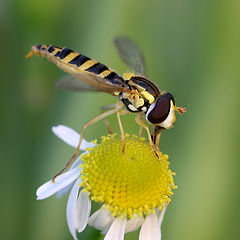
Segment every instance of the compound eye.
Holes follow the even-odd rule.
[[[150,122],[154,124],[159,124],[165,120],[168,116],[170,111],[171,105],[170,101],[173,100],[172,97],[172,95],[168,93],[166,93],[157,98],[156,102],[151,105],[146,114],[146,119]]]

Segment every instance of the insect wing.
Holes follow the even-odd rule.
[[[93,87],[85,83],[74,77],[70,75],[62,78],[56,82],[56,86],[60,88],[72,90],[79,91],[100,91],[100,90]]]
[[[70,77],[64,78],[57,82],[57,86],[63,88],[74,90],[79,90],[96,91],[100,91],[108,93],[114,95],[115,92],[124,92],[129,91],[128,87],[122,80],[118,82],[115,79],[116,83],[114,84],[110,82],[106,79],[90,73],[84,72],[79,72],[77,73],[73,73],[72,76],[74,77]]]
[[[115,38],[114,42],[118,50],[119,55],[122,60],[128,67],[132,69],[138,74],[144,76],[146,75],[146,71],[145,62],[144,56],[142,52],[139,48],[133,41],[128,38],[124,37],[118,37],[116,38]]]

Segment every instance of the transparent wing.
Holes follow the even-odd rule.
[[[56,86],[60,88],[72,90],[79,91],[99,91],[99,90],[87,84],[72,76],[71,75],[67,75],[56,82]]]
[[[100,91],[108,93],[114,95],[114,92],[124,92],[129,91],[129,89],[122,79],[115,79],[113,83],[104,78],[99,77],[96,75],[85,72],[78,72],[80,73],[75,73],[70,76],[64,78],[59,80],[56,84],[59,87],[67,89],[76,90],[96,91]]]
[[[115,38],[114,42],[118,50],[119,55],[122,60],[128,67],[132,69],[138,74],[144,76],[146,75],[146,69],[144,56],[142,52],[139,48],[133,41],[126,37],[118,37],[116,38]]]

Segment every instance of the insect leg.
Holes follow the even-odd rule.
[[[122,154],[124,154],[125,150],[125,136],[122,124],[120,117],[120,113],[118,111],[117,113],[117,117],[120,130],[121,134],[121,136],[123,143]]]
[[[101,111],[103,111],[111,109],[115,109],[116,108],[116,104],[108,104],[110,105],[106,105],[101,107]]]
[[[109,104],[111,105],[106,105],[101,107],[100,110],[102,114],[105,110],[111,109],[114,109],[116,106],[116,104]],[[104,121],[106,125],[108,130],[108,134],[112,134],[113,133],[112,128],[110,124],[110,123],[106,117],[104,120]]]
[[[164,128],[163,128],[159,126],[155,126],[154,129],[152,136],[153,142],[153,143],[158,151],[160,151],[159,145],[160,139],[161,134]]]
[[[139,126],[139,137],[142,137],[143,133],[143,128],[140,124]],[[143,116],[142,112],[138,113],[139,114],[139,118],[140,120]]]
[[[139,137],[142,137],[143,133],[143,127],[141,126],[139,126]]]
[[[112,134],[113,132],[112,128],[110,124],[110,123],[106,117],[104,120],[104,121],[107,127],[108,133],[108,134]]]
[[[120,129],[122,139],[123,143],[123,147],[122,152],[124,155],[125,149],[125,135],[124,131],[120,117],[121,115],[125,115],[130,113],[129,111],[125,109],[126,110],[121,110],[117,112],[117,116]]]
[[[143,133],[143,127],[139,125],[139,137],[142,137]],[[143,117],[142,113],[139,113],[139,119],[141,119],[142,115]]]
[[[52,182],[55,182],[55,179],[60,175],[70,166],[73,161],[77,156],[80,150],[81,142],[82,144],[83,137],[85,130],[88,126],[90,126],[103,119],[104,119],[109,116],[119,111],[123,106],[123,105],[120,101],[118,104],[117,102],[115,109],[110,110],[101,114],[98,116],[94,118],[84,125],[81,132],[79,142],[76,149],[74,154],[71,158],[67,163],[63,169],[56,175],[53,178]]]
[[[149,143],[151,146],[156,156],[159,158],[159,157],[156,151],[155,145],[153,143],[150,132],[149,128],[140,118],[140,114],[136,114],[135,120],[138,125],[143,127],[146,131],[148,136],[149,142]]]

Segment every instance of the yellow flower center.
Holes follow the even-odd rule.
[[[176,188],[173,181],[173,173],[169,168],[168,156],[158,152],[159,158],[157,158],[149,144],[142,138],[127,135],[125,141],[125,154],[122,153],[123,143],[121,139],[112,135],[107,137],[103,137],[101,143],[89,150],[90,152],[82,156],[83,163],[81,166],[83,169],[81,173],[82,181],[81,185],[86,191],[90,192],[90,198],[95,201],[103,203],[106,208],[111,211],[113,216],[126,216],[131,219],[135,213],[141,216],[147,214],[154,213],[156,208],[161,210],[164,204],[170,203],[170,198],[173,194],[172,189]]]

